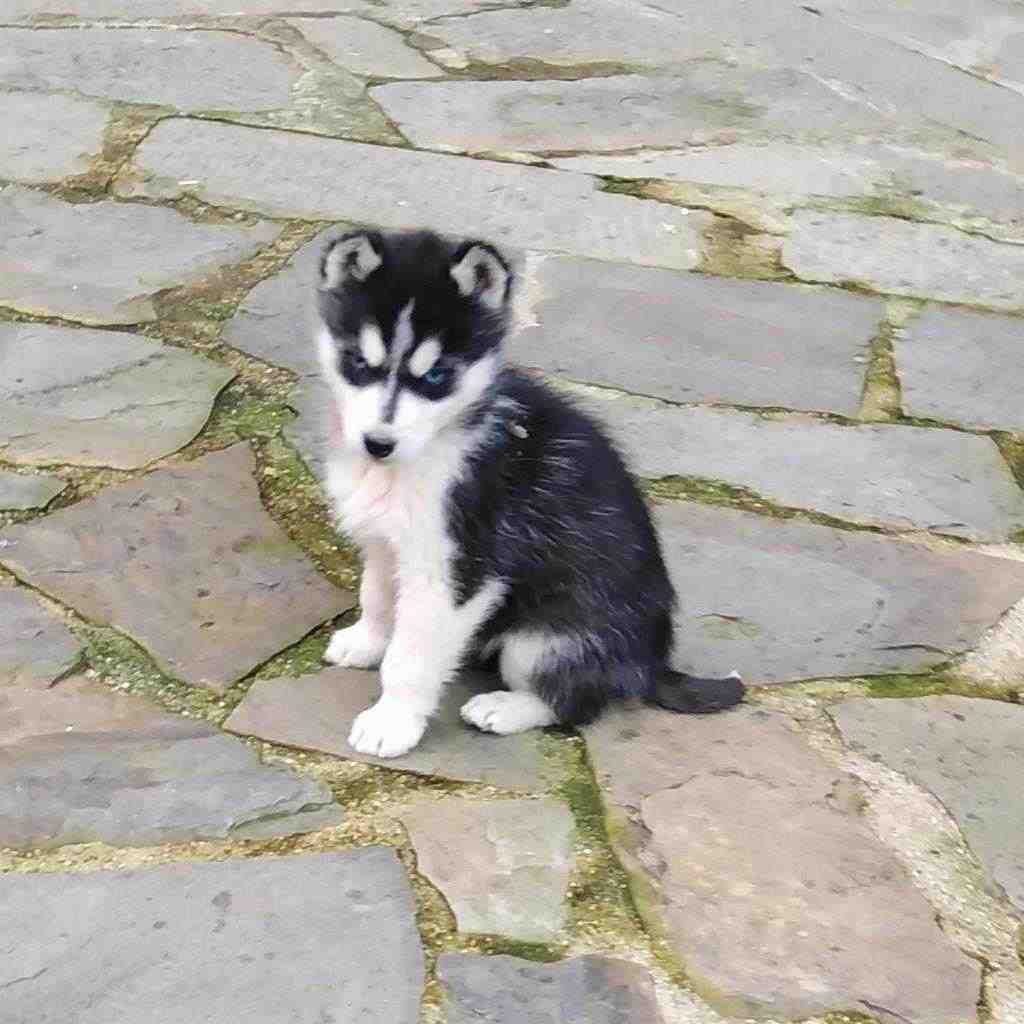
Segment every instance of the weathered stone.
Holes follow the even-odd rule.
[[[1024,14],[999,0],[910,0],[895,4],[880,0],[824,0],[818,7],[824,13],[833,15],[846,24],[893,41],[910,50],[925,54],[1024,92],[1024,67],[1012,58],[1015,48],[1024,45]]]
[[[283,55],[268,43],[236,33],[94,26],[69,32],[44,31],[16,28],[0,29],[0,87],[39,90],[73,90],[82,95],[106,97],[129,102],[160,104],[188,111],[207,110],[255,110],[279,108],[288,104],[292,71]]]
[[[45,687],[74,667],[80,657],[81,645],[60,619],[45,609],[36,598],[24,589],[0,585],[0,686]]]
[[[510,789],[531,790],[543,788],[542,759],[536,732],[499,737],[485,734],[461,722],[458,709],[475,693],[498,688],[497,679],[472,672],[447,687],[438,712],[431,720],[424,738],[412,752],[397,758],[382,759],[356,752],[347,742],[353,718],[379,698],[379,680],[376,672],[332,668],[296,679],[257,680],[224,724],[227,730],[290,746],[320,751],[371,764],[455,780],[484,782]]]
[[[267,14],[294,15],[295,0],[127,0],[92,0],[5,0],[4,16],[24,18],[48,15],[70,15],[82,18],[120,18],[134,21],[143,18],[172,18],[220,15],[263,15]],[[302,13],[313,16],[353,11],[366,6],[358,2],[343,3],[338,0],[301,0]]]
[[[919,151],[904,145],[876,142],[815,145],[775,141],[764,143],[740,143],[699,150],[651,151],[618,155],[589,155],[551,160],[558,168],[623,178],[657,179],[748,190],[790,198],[822,196],[863,199],[877,205],[900,200],[909,210],[926,206],[932,213],[956,223],[984,222],[987,234],[1014,240],[1024,237],[1024,177],[983,161]]]
[[[627,196],[601,193],[590,177],[520,165],[485,161],[228,125],[177,119],[160,123],[135,154],[135,173],[127,172],[118,185],[119,193],[169,197],[191,194],[207,202],[264,211],[278,216],[374,222],[389,228],[428,226],[459,235],[479,235],[520,248],[552,249],[603,258],[690,269],[699,262],[702,244],[699,232],[711,221],[709,215]]]
[[[0,117],[5,127],[0,142],[0,178],[25,182],[50,182],[86,171],[92,157],[100,151],[108,113],[103,106],[90,101],[69,96],[32,93],[0,93]]]
[[[678,667],[702,675],[723,675],[735,668],[751,683],[865,674],[923,671],[972,646],[1024,593],[1024,563],[959,549],[933,551],[922,545],[862,532],[838,530],[795,520],[787,521],[706,505],[672,502],[659,505],[656,511],[667,562],[682,600],[676,624]]]
[[[803,280],[856,284],[881,292],[980,305],[997,309],[1024,310],[1024,247],[999,243],[947,227],[892,218],[800,209],[793,214],[793,231],[783,246],[783,263]]]
[[[653,708],[616,708],[585,730],[589,751],[610,806],[612,840],[642,894],[637,904],[650,928],[667,939],[697,992],[728,1017],[786,1019],[856,1009],[888,1024],[958,1024],[975,1020],[980,981],[979,965],[956,949],[935,923],[935,914],[895,856],[880,843],[861,816],[862,797],[854,778],[829,766],[783,717],[752,708],[701,718],[666,714]]]
[[[22,511],[44,507],[67,488],[67,484],[58,477],[46,474],[24,474],[0,469],[0,511]]]
[[[906,529],[922,529],[979,540],[1002,540],[1024,528],[1024,494],[991,439],[954,431],[887,425],[842,426],[804,416],[765,416],[736,410],[674,406],[628,396],[590,392],[585,403],[611,427],[633,471],[646,478],[678,475],[708,478],[747,488],[779,505],[809,509],[852,522]]]
[[[1024,777],[1024,708],[1002,702],[953,696],[931,696],[909,700],[847,700],[830,710],[845,740],[857,749],[878,758],[932,792],[955,819],[971,847],[998,888],[1009,897],[1019,911],[1024,911],[1024,798],[1019,781]]]
[[[298,251],[278,273],[264,280],[249,292],[223,331],[222,340],[240,350],[273,365],[288,368],[300,378],[289,401],[300,417],[285,427],[285,435],[315,472],[321,476],[328,429],[327,413],[329,392],[321,377],[314,337],[314,290],[318,272],[318,263],[325,241],[334,229],[328,229]]]
[[[325,53],[332,61],[356,74],[381,78],[396,78],[403,79],[439,77],[442,73],[440,69],[407,45],[398,33],[373,22],[350,17],[323,19],[297,19],[292,22],[309,41]]]
[[[551,800],[510,800],[474,801],[451,799],[440,801],[420,801],[400,814],[416,853],[418,869],[440,890],[456,917],[459,931],[496,934],[523,941],[551,942],[557,939],[566,919],[565,901],[572,860],[572,817],[564,804]]]
[[[0,846],[22,849],[50,848],[83,841],[138,846],[232,836],[237,828],[252,825],[268,835],[286,835],[338,823],[342,817],[325,785],[278,768],[261,765],[254,751],[208,724],[159,712],[138,698],[113,693],[103,685],[79,677],[50,689],[0,688]]]
[[[1020,398],[1024,391],[1024,320],[968,311],[929,306],[904,330],[897,333],[894,343],[897,371],[901,382],[903,407],[908,415],[946,421],[974,428],[1024,431],[1024,407]]]
[[[242,444],[116,487],[32,523],[7,529],[0,552],[0,561],[35,586],[70,605],[90,620],[114,625],[148,648],[163,670],[184,680],[219,690],[354,603],[352,597],[329,584],[263,509],[253,477],[254,459],[247,445]]]
[[[643,967],[630,962],[596,955],[582,956],[555,963],[538,963],[505,955],[485,956],[444,952],[438,960],[438,973],[447,997],[446,1024],[527,1024],[627,1024],[661,1024],[651,977]]]
[[[416,929],[412,894],[395,852],[378,846],[353,851],[167,864],[135,871],[96,871],[68,874],[8,874],[0,877],[0,901],[5,909],[5,943],[11,947],[2,967],[6,1011],[13,1024],[54,1020],[54,1012],[79,1024],[169,1024],[185,1020],[230,1021],[275,1024],[285,1021],[358,1021],[362,1024],[416,1024],[424,974],[423,954]]]
[[[14,463],[66,463],[128,469],[141,467],[188,444],[205,425],[218,392],[236,375],[229,368],[129,333],[72,329],[31,323],[0,325],[0,454]]]
[[[840,96],[809,75],[787,69],[738,68],[722,62],[702,61],[678,70],[670,77],[625,75],[569,81],[462,81],[427,84],[386,84],[370,91],[411,141],[422,146],[450,146],[469,151],[524,151],[619,150],[646,145],[692,145],[754,137],[774,138],[781,133],[818,137],[879,127],[879,114]]]
[[[242,261],[275,237],[279,229],[265,222],[252,227],[196,224],[170,209],[113,203],[69,204],[41,193],[12,186],[0,192],[0,218],[5,230],[0,239],[0,303],[26,312],[61,316],[95,324],[126,324],[157,319],[154,298],[160,290],[193,282],[225,265]]]
[[[866,352],[883,314],[883,304],[876,299],[832,291],[781,284],[690,275],[553,257],[535,263],[526,289],[533,299],[532,324],[510,341],[509,353],[512,360],[585,382],[605,385],[676,401],[722,402],[828,411],[852,415],[859,410]]]

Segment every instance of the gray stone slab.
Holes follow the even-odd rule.
[[[67,488],[67,484],[60,478],[49,474],[29,474],[0,470],[0,511],[24,511],[44,507]]]
[[[129,102],[160,104],[186,111],[211,110],[262,110],[287,106],[294,72],[286,59],[273,45],[239,33],[172,31],[156,28],[109,28],[95,26],[68,32],[14,28],[0,29],[0,87],[51,91],[71,89],[84,96],[97,96]]]
[[[231,369],[181,350],[131,334],[30,324],[0,324],[0,453],[8,462],[36,464],[66,463],[127,469],[138,468],[184,447],[201,431],[209,416],[216,396],[236,374]]]
[[[255,462],[248,445],[241,444],[115,487],[37,521],[4,531],[0,559],[9,569],[93,621],[116,626],[147,648],[164,671],[187,681],[221,691],[261,663],[354,604],[352,596],[330,585],[264,510],[253,477]]]
[[[657,709],[618,707],[584,730],[590,755],[610,808],[612,839],[640,894],[637,905],[650,929],[668,940],[696,991],[724,1015],[743,1018],[800,1019],[832,1011],[859,1011],[887,1024],[958,1024],[976,1020],[980,966],[953,946],[936,923],[936,915],[896,856],[880,843],[862,816],[863,796],[854,778],[834,768],[814,752],[787,718],[749,707],[706,718],[673,715]]]
[[[325,53],[334,62],[355,74],[380,78],[411,79],[438,77],[444,72],[407,44],[399,33],[370,21],[349,17],[296,19],[292,22],[312,44]]]
[[[360,1024],[416,1024],[424,970],[411,890],[394,852],[379,846],[343,852],[170,864],[134,871],[4,875],[0,881],[0,898],[5,908],[5,938],[13,953],[4,960],[5,1010],[12,1024],[55,1024],[59,1019],[84,1024],[177,1024],[182,1021],[319,1022],[359,1020]]]
[[[590,391],[584,403],[612,428],[633,471],[646,478],[680,475],[708,478],[747,488],[778,505],[809,509],[851,522],[901,529],[925,530],[978,540],[1004,540],[1024,527],[1024,494],[991,439],[954,431],[889,425],[842,426],[805,416],[765,416],[735,410],[673,406],[653,401]]]
[[[0,303],[30,313],[59,316],[94,324],[127,324],[157,319],[154,298],[160,290],[191,283],[222,267],[240,262],[277,236],[278,228],[266,222],[250,227],[193,223],[172,209],[113,203],[69,204],[48,195],[12,186],[0,192],[0,221],[5,227],[0,239]]]
[[[0,686],[45,687],[72,669],[80,659],[81,645],[62,621],[54,614],[46,609],[34,595],[21,588],[0,586],[0,620],[3,624],[0,634]]]
[[[908,415],[945,421],[981,429],[997,429],[1024,432],[1024,360],[1024,320],[968,311],[929,306],[905,329],[897,334],[894,343],[897,371],[901,382],[903,408]]]
[[[952,696],[931,696],[913,699],[844,701],[830,710],[845,740],[856,749],[878,758],[932,792],[955,819],[997,888],[1008,896],[1018,910],[1024,912],[1024,795],[1019,781],[1024,777],[1024,707],[993,701]]]
[[[874,130],[889,122],[860,103],[842,97],[811,76],[786,69],[745,68],[714,61],[701,61],[675,71],[671,76],[620,75],[571,81],[470,81],[388,84],[372,89],[371,94],[413,143],[423,146],[447,146],[469,151],[536,151],[547,152],[621,150],[643,146],[698,145],[739,138],[824,137]]]
[[[651,150],[619,155],[586,155],[552,160],[558,168],[617,177],[655,179],[745,189],[791,199],[821,196],[888,200],[901,199],[919,206],[931,204],[937,214],[947,209],[952,219],[986,221],[988,233],[1017,240],[1024,232],[1024,177],[978,159],[922,151],[903,145],[881,142],[811,144],[773,141],[724,145],[688,150]]]
[[[373,222],[392,228],[428,226],[457,235],[478,235],[519,248],[552,249],[603,258],[687,269],[699,263],[702,245],[700,233],[710,222],[709,214],[598,191],[592,178],[532,167],[435,154],[214,123],[198,123],[174,119],[159,124],[136,153],[134,171],[126,171],[117,187],[122,195],[178,196],[188,193],[212,204],[225,204],[287,217]]]
[[[864,532],[837,530],[796,520],[785,521],[713,506],[671,502],[655,508],[669,570],[679,591],[681,607],[675,622],[678,667],[705,676],[723,675],[736,668],[749,683],[770,683],[796,679],[923,671],[974,645],[1007,609],[1024,597],[1024,563],[959,549],[940,550]]]
[[[247,745],[206,723],[162,713],[135,697],[114,693],[101,684],[78,677],[48,689],[12,687],[0,688],[0,846],[18,849],[44,849],[85,842],[138,846],[226,837],[249,825],[264,835],[288,835],[341,822],[342,815],[326,785],[280,768],[263,765]]]
[[[128,0],[61,0],[5,0],[4,17],[26,19],[37,17],[59,15],[71,15],[82,18],[105,18],[135,21],[142,18],[172,18],[238,14],[257,15],[273,14],[294,15],[295,0]],[[338,0],[301,0],[302,13],[312,16],[345,12],[367,6],[358,2],[343,3]],[[460,0],[450,0],[454,5]],[[441,4],[445,0],[433,0]]]
[[[978,235],[966,234],[953,228],[886,217],[798,209],[793,216],[793,231],[783,246],[782,262],[803,280],[855,284],[880,292],[972,304],[1003,310],[1024,310],[1024,246],[998,243]]]
[[[1019,91],[1024,91],[1024,66],[1009,59],[1015,45],[1024,44],[1024,12],[1003,0],[909,0],[896,4],[880,0],[823,0],[818,9],[846,24],[893,41],[907,48],[963,68],[977,75],[983,75]]]
[[[610,386],[665,399],[684,402],[718,402],[829,411],[853,416],[859,410],[867,350],[884,312],[881,300],[845,293],[773,283],[706,277],[562,258],[547,258],[535,265],[526,289],[533,302],[532,323],[509,342],[509,356],[515,361],[584,382]]]
[[[483,782],[513,790],[535,790],[543,788],[542,757],[536,732],[497,737],[466,726],[459,716],[459,708],[475,693],[499,688],[496,678],[473,672],[447,687],[438,712],[431,720],[421,743],[411,752],[401,757],[383,759],[359,753],[346,742],[355,716],[376,701],[380,693],[379,678],[376,672],[332,668],[296,679],[257,680],[225,723],[226,730],[304,749],[315,750],[394,769],[462,781]]]
[[[0,141],[0,178],[24,182],[53,182],[87,170],[93,157],[100,152],[108,114],[107,108],[91,101],[70,96],[29,93],[0,93],[0,118],[6,127]]]
[[[418,871],[426,876],[441,892],[455,916],[459,931],[499,935],[526,942],[556,942],[566,922],[566,898],[572,861],[572,817],[564,803],[552,800],[509,800],[471,801],[452,798],[440,801],[421,801],[403,810],[400,815],[416,853]]]
[[[471,954],[443,953],[438,960],[438,974],[447,998],[446,1024],[537,1024],[661,1024],[662,1018],[658,1010],[651,978],[645,968],[627,961],[594,955],[577,957],[556,963],[538,963],[509,956],[483,956]]]

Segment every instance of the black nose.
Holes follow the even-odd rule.
[[[394,441],[375,438],[369,434],[364,436],[364,444],[367,451],[371,456],[377,459],[385,459],[392,453],[396,445]]]

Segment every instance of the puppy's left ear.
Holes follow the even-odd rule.
[[[487,308],[496,311],[503,309],[509,300],[512,278],[511,270],[506,260],[497,249],[485,242],[469,241],[462,244],[453,255],[450,273],[463,297],[474,297]]]
[[[383,240],[377,231],[353,231],[330,242],[321,255],[320,270],[320,286],[328,290],[337,288],[348,280],[363,282],[382,265]]]

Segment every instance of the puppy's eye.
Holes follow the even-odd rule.
[[[366,368],[368,364],[365,358],[359,353],[350,350],[345,353],[344,359],[347,365],[354,370],[362,370]]]
[[[450,377],[450,370],[443,366],[436,365],[422,375],[421,380],[427,385],[431,387],[440,387],[447,383]]]

